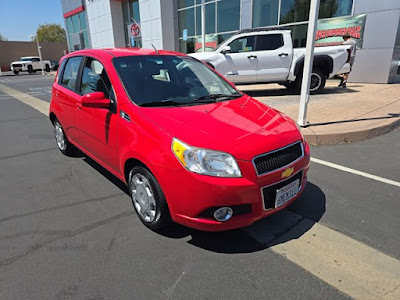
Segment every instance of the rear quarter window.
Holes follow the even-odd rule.
[[[80,57],[73,57],[69,58],[62,72],[62,74],[59,80],[59,84],[71,90],[76,91],[76,84],[78,76],[80,65],[82,61],[82,57],[78,56]]]

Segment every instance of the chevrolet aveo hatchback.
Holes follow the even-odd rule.
[[[138,49],[109,49],[105,50],[81,50],[63,57],[53,88],[49,115],[54,127],[56,142],[62,153],[69,155],[78,148],[128,185],[133,204],[139,218],[147,227],[156,230],[168,225],[171,221],[202,230],[216,231],[243,227],[284,208],[296,199],[305,187],[310,158],[309,148],[293,120],[274,109],[263,104],[240,92],[230,83],[209,67],[195,59],[179,53]]]

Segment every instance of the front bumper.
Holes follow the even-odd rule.
[[[306,185],[310,158],[309,148],[307,144],[304,144],[304,156],[290,165],[267,174],[261,176],[257,176],[253,163],[250,161],[238,161],[243,177],[239,178],[222,178],[200,175],[186,171],[185,169],[175,170],[171,177],[178,180],[179,184],[171,188],[164,190],[170,209],[172,219],[176,222],[189,227],[206,231],[221,231],[248,226],[258,220],[273,214],[283,209],[296,200],[303,191]],[[296,196],[287,203],[278,208],[270,207],[264,207],[265,203],[263,196],[262,189],[268,186],[272,186],[280,182],[289,182],[297,176],[301,176],[301,181],[299,191]],[[218,221],[212,217],[212,214],[205,214],[205,212],[224,206],[228,206],[233,208],[234,212],[232,218],[227,221],[223,222]],[[282,172],[288,167],[293,169],[293,173],[290,177],[282,179]],[[234,214],[237,207],[241,214]]]

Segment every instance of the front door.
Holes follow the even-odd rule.
[[[76,121],[79,134],[79,144],[94,157],[116,171],[118,170],[117,143],[117,125],[118,119],[116,113],[116,101],[112,86],[103,64],[98,60],[87,56],[82,72],[81,81],[79,85],[79,93],[83,95],[94,92],[103,92],[106,98],[113,102],[109,109],[88,107],[78,105],[76,111]]]
[[[216,68],[218,72],[219,72],[229,80],[235,83],[249,83],[256,82],[257,78],[258,59],[257,54],[255,50],[255,36],[245,36],[236,39],[231,42],[227,45],[231,48],[230,52],[224,54],[220,53],[218,58],[218,62]]]

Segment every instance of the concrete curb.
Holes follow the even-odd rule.
[[[305,140],[311,145],[317,146],[320,145],[332,145],[348,143],[357,142],[373,138],[390,132],[400,126],[400,119],[399,119],[388,124],[364,130],[356,131],[343,132],[339,133],[327,134],[304,134]]]

